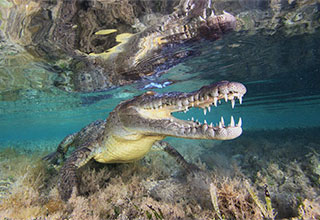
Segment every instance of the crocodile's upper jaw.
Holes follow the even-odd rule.
[[[245,86],[240,83],[234,82],[223,81],[207,86],[205,86],[198,90],[190,93],[174,93],[158,94],[154,92],[147,92],[135,98],[120,104],[117,108],[119,119],[125,130],[130,133],[151,136],[171,136],[194,139],[211,139],[226,140],[235,138],[241,135],[242,131],[241,124],[241,118],[236,125],[232,117],[229,125],[225,125],[223,120],[219,122],[219,125],[214,126],[205,122],[203,124],[193,121],[180,120],[172,116],[171,113],[181,111],[185,111],[193,107],[203,108],[205,112],[211,110],[211,106],[216,105],[222,99],[227,101],[230,100],[233,108],[237,97],[241,105],[243,95],[247,92]]]

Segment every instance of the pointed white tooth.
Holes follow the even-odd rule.
[[[213,123],[211,122],[209,126],[210,127],[212,128],[213,127]]]
[[[191,106],[194,107],[194,103],[191,103]]]
[[[231,119],[230,126],[233,127],[235,126],[235,124],[233,116],[231,116]]]
[[[191,120],[194,121],[194,117],[192,117]]]
[[[235,100],[233,98],[231,101],[232,108],[234,108],[235,104]]]
[[[224,118],[222,116],[220,121],[224,126]]]
[[[211,108],[212,107],[208,106],[208,111],[211,112]]]
[[[219,124],[219,128],[223,128],[222,122],[220,120]]]
[[[217,97],[214,97],[214,106],[217,107],[217,103],[218,99]]]
[[[207,124],[207,122],[208,121],[204,120],[204,124]]]
[[[242,104],[242,96],[237,97],[239,98],[239,103]]]
[[[225,94],[224,97],[226,103],[228,100],[228,94]]]
[[[203,112],[204,110],[204,115],[206,115],[207,111],[205,107],[204,109]]]
[[[242,125],[242,120],[240,116],[237,126],[237,127],[241,127]]]

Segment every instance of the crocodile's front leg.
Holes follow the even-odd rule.
[[[186,161],[184,158],[172,145],[165,141],[159,141],[154,144],[155,146],[160,148],[174,158],[178,164],[184,168],[187,173],[191,173],[195,171],[199,171],[200,169],[195,165]]]
[[[70,156],[62,167],[60,171],[58,186],[58,190],[62,200],[67,201],[71,196],[74,187],[78,187],[79,183],[79,179],[77,175],[77,169],[79,168],[88,162],[93,157],[92,150],[91,150],[87,147],[82,147],[73,152],[71,156]]]
[[[62,140],[58,146],[56,151],[49,154],[42,158],[43,160],[47,161],[52,164],[58,164],[59,159],[65,160],[65,155],[77,136],[78,133],[74,133],[69,135]]]
[[[65,160],[65,156],[67,153],[70,147],[79,147],[83,146],[84,143],[89,143],[94,142],[97,138],[101,136],[104,130],[106,124],[106,120],[98,120],[91,123],[83,128],[78,132],[69,135],[62,140],[58,146],[56,151],[51,153],[44,157],[42,159],[48,161],[53,164],[58,164],[59,158],[63,161]]]

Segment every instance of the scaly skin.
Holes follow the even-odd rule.
[[[59,157],[63,157],[71,145],[77,148],[66,161],[60,171],[60,176],[58,187],[62,200],[68,200],[72,192],[72,187],[78,185],[77,173],[77,169],[85,164],[92,159],[102,163],[125,163],[135,161],[141,159],[151,148],[156,141],[172,156],[176,157],[177,162],[187,169],[191,167],[176,150],[170,146],[160,141],[169,136],[192,139],[207,139],[226,140],[233,139],[241,135],[242,131],[241,125],[241,121],[235,124],[232,117],[230,125],[226,126],[222,120],[217,127],[215,127],[206,123],[202,124],[198,122],[182,120],[173,117],[170,113],[181,111],[185,111],[193,107],[208,108],[212,105],[217,105],[220,99],[230,100],[233,106],[235,98],[238,98],[241,104],[242,97],[246,92],[246,88],[241,83],[224,81],[206,86],[198,90],[190,93],[173,92],[164,94],[160,94],[150,91],[121,103],[113,110],[105,121],[100,120],[90,124],[77,133],[67,136],[59,145],[57,151],[44,158],[56,162]]]

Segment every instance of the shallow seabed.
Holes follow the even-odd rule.
[[[320,165],[319,161],[320,149],[320,139],[316,137],[320,133],[320,128],[309,128],[307,129],[287,129],[247,131],[237,140],[221,142],[203,141],[183,141],[175,139],[169,140],[188,160],[198,165],[203,171],[193,175],[186,176],[183,169],[176,164],[174,160],[161,151],[152,151],[142,160],[136,163],[119,165],[104,165],[93,162],[81,170],[81,185],[77,197],[74,193],[68,204],[60,200],[56,187],[57,177],[57,169],[44,163],[40,158],[46,154],[48,150],[31,151],[27,148],[11,146],[1,146],[0,158],[1,180],[0,185],[1,189],[0,212],[1,219],[211,219],[215,218],[238,219],[259,219],[275,217],[277,219],[320,219]],[[43,149],[55,149],[53,143],[42,143]],[[266,192],[270,194],[271,204],[266,196]]]

